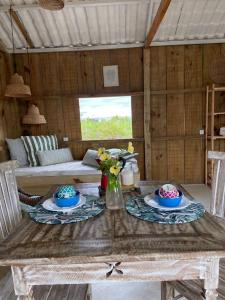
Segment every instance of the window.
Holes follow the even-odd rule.
[[[122,96],[120,97],[109,97],[87,98],[80,98],[79,101],[80,110],[81,130],[83,140],[96,140],[119,139],[127,139],[132,138],[132,124],[131,101],[131,96]]]

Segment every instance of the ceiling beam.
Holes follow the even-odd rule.
[[[0,40],[0,51],[2,52],[6,52],[7,53],[8,52],[6,47],[4,43]]]
[[[62,47],[57,47],[35,48],[29,49],[29,53],[39,53],[58,52],[62,52],[81,51],[85,51],[113,49],[135,48],[143,47],[144,45],[144,43],[133,43],[129,44],[120,44],[106,45],[80,46],[76,46],[72,47],[68,46]],[[26,49],[16,49],[15,48],[14,53],[25,53],[27,52]],[[8,53],[13,53],[13,51],[12,49],[8,49]]]
[[[156,14],[153,21],[149,31],[146,38],[145,43],[145,48],[146,48],[150,47],[151,43],[152,42],[155,35],[162,21],[164,16],[166,13],[171,2],[171,0],[161,0],[161,1]]]
[[[12,17],[12,18],[16,24],[18,28],[22,35],[25,39],[30,48],[34,48],[34,45],[32,41],[23,24],[17,14],[13,9],[10,9],[10,13]]]
[[[150,0],[73,0],[69,1],[66,1],[65,3],[65,7],[69,6],[71,7],[75,6],[77,7],[96,6],[118,5],[127,4],[149,3],[152,1]],[[35,4],[18,4],[12,5],[14,11],[24,10],[31,9],[40,8],[40,6],[41,5],[33,3]],[[10,10],[10,5],[2,5],[4,6],[0,6],[0,12],[8,12],[9,8]],[[159,2],[161,0],[155,0],[155,2]]]

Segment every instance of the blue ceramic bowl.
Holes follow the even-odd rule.
[[[182,198],[183,194],[180,190],[179,193],[179,197],[174,198],[170,198],[162,197],[159,195],[159,190],[156,190],[155,192],[156,198],[158,201],[159,205],[167,207],[176,207],[180,205]]]
[[[80,198],[80,194],[79,192],[75,192],[77,193],[73,196],[68,198],[61,198],[57,196],[57,193],[54,198],[55,200],[56,205],[60,207],[69,207],[74,206],[79,203]]]

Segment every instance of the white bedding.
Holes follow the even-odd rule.
[[[16,176],[53,176],[78,175],[76,176],[83,175],[100,175],[101,173],[100,171],[93,167],[92,167],[82,164],[82,161],[72,161],[74,162],[70,162],[57,164],[47,166],[29,167],[25,167],[16,169],[15,172]]]

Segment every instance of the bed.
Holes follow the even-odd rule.
[[[63,163],[46,166],[30,167],[25,167],[17,168],[15,172],[18,186],[23,189],[30,192],[35,193],[43,194],[47,193],[50,187],[55,184],[65,184],[77,182],[99,182],[101,177],[101,172],[94,167],[89,166],[82,164],[82,161],[73,161],[71,162]]]

